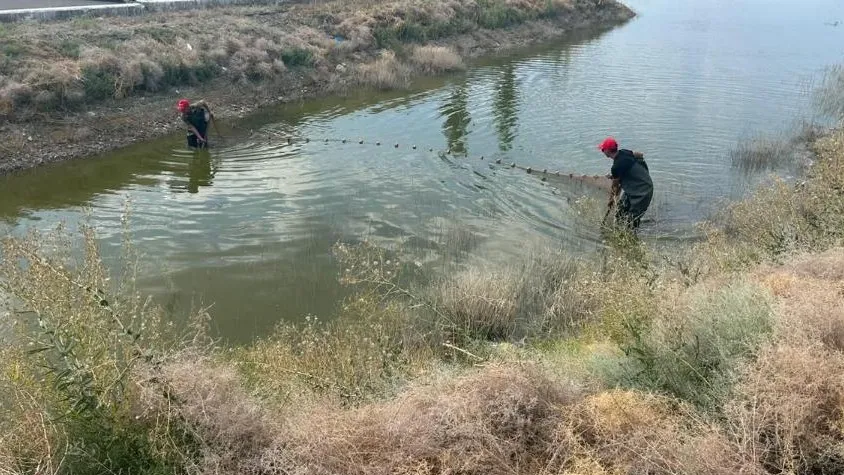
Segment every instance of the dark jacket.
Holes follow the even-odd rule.
[[[186,112],[182,114],[182,120],[186,123],[194,126],[203,138],[207,138],[207,130],[209,122],[208,118],[207,111],[204,107],[192,105]]]
[[[643,159],[636,158],[631,150],[624,149],[620,149],[614,161],[611,171],[612,178],[619,179],[621,187],[631,207],[643,213],[650,203],[653,193],[653,184],[647,164]]]

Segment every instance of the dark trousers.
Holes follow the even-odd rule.
[[[189,147],[194,148],[203,148],[207,147],[207,141],[200,144],[198,137],[192,133],[187,133],[187,143]]]
[[[641,221],[641,218],[647,210],[652,198],[652,194],[642,198],[638,198],[635,202],[631,202],[628,196],[624,194],[619,201],[616,214],[616,225],[632,230],[638,229]]]
[[[201,134],[201,136],[206,138],[206,142],[200,143],[197,136],[192,132],[187,133],[187,143],[189,147],[196,148],[203,148],[207,147],[207,137],[208,122],[204,122],[196,126],[197,131]]]

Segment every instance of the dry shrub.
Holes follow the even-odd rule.
[[[794,199],[794,190],[790,185],[781,180],[776,180],[768,186],[759,190],[747,199],[730,205],[727,211],[729,215],[725,228],[729,237],[743,242],[754,243],[754,247],[761,253],[776,254],[785,252],[800,245],[800,226],[799,205]]]
[[[74,101],[78,99],[81,92],[78,90],[80,86],[80,79],[81,72],[78,64],[70,61],[57,61],[52,63],[42,64],[37,67],[31,67],[26,69],[26,74],[23,78],[23,83],[28,85],[31,89],[33,96],[42,91],[47,91],[55,94],[57,98],[63,101]]]
[[[178,420],[194,435],[193,439],[200,449],[197,470],[201,473],[211,474],[222,473],[243,473],[244,468],[255,466],[261,455],[271,444],[278,427],[258,402],[246,392],[239,376],[233,368],[212,361],[207,357],[194,351],[189,351],[175,357],[158,369],[147,368],[139,373],[139,380],[143,390],[137,418],[150,421]]]
[[[451,323],[456,332],[489,339],[502,339],[514,334],[517,324],[521,286],[516,273],[496,272],[473,268],[457,274],[443,281],[438,290],[439,301],[437,306],[452,319]]]
[[[582,329],[597,322],[597,317],[601,311],[601,306],[605,303],[601,293],[607,291],[603,286],[598,272],[590,271],[587,266],[580,263],[574,263],[575,267],[569,276],[561,280],[547,302],[545,310],[545,327],[547,332],[553,333],[576,329]]]
[[[439,46],[421,46],[413,49],[410,59],[415,68],[425,74],[437,74],[441,73],[462,70],[466,68],[461,57],[451,48]]]
[[[588,397],[571,408],[568,420],[557,429],[556,450],[545,473],[579,473],[576,467],[586,465],[589,473],[664,474],[749,474],[762,472],[752,463],[746,462],[716,427],[699,419],[691,409],[671,399],[633,391],[608,391]]]
[[[0,87],[0,99],[6,104],[3,109],[8,109],[7,113],[12,111],[15,106],[19,106],[25,104],[31,100],[33,96],[32,86],[13,81],[6,83]]]
[[[453,338],[495,340],[556,335],[581,327],[594,311],[592,295],[575,293],[582,287],[579,283],[589,275],[585,264],[551,248],[539,247],[531,250],[528,256],[516,263],[489,265],[479,264],[454,272],[439,280],[433,291],[432,300],[441,313],[441,324]]]
[[[98,47],[87,47],[82,49],[80,53],[81,67],[84,68],[90,67],[102,70],[118,70],[120,63],[120,61],[114,52]]]
[[[781,268],[762,267],[759,272],[761,282],[778,297],[779,334],[793,342],[801,339],[809,344],[821,342],[830,350],[844,351],[844,298],[842,298],[844,270],[844,250],[836,248],[819,255],[800,256]]]
[[[840,65],[836,65],[828,69],[825,73],[820,87],[815,91],[814,96],[815,104],[821,112],[835,119],[844,120],[844,66]]]
[[[273,71],[272,60],[269,55],[265,50],[254,48],[244,48],[234,53],[230,60],[229,65],[233,73],[246,79],[255,80],[270,77]]]
[[[592,312],[598,332],[617,342],[624,342],[630,327],[637,327],[651,320],[657,308],[656,296],[648,281],[648,277],[634,264],[622,257],[614,257],[607,264],[605,271],[592,273],[576,284],[582,298],[588,296],[587,302],[596,307]]]
[[[0,473],[9,474],[40,473],[51,474],[57,472],[67,448],[61,441],[63,437],[61,424],[50,417],[50,410],[45,404],[43,394],[29,376],[24,374],[20,365],[25,356],[19,348],[5,347],[0,350],[0,406],[3,410],[0,419]]]
[[[405,324],[402,320],[405,315],[392,305],[380,306],[379,300],[362,297],[347,305],[343,315],[333,322],[322,322],[310,317],[304,324],[288,324],[280,326],[275,335],[261,340],[238,353],[236,357],[240,371],[245,375],[249,383],[268,399],[285,404],[317,396],[346,404],[356,404],[393,392],[394,385],[403,379],[416,354],[409,346],[416,336],[405,336],[402,332]]]
[[[410,73],[409,68],[398,60],[394,52],[388,50],[383,52],[375,61],[357,66],[356,73],[356,78],[359,83],[381,89],[391,89],[405,87],[409,84],[409,77]]]
[[[578,390],[551,381],[533,366],[489,366],[469,376],[448,379],[431,386],[418,386],[392,401],[342,413],[320,411],[306,416],[292,434],[297,465],[308,468],[308,473],[357,474],[390,473],[452,473],[488,475],[536,472],[548,448],[549,436],[560,422],[559,407],[569,404],[578,398]]]
[[[0,294],[10,296],[10,309],[19,310],[14,335],[8,341],[9,348],[3,356],[0,392],[8,385],[12,398],[0,393],[4,403],[10,402],[19,410],[0,413],[0,425],[19,424],[13,432],[32,436],[15,455],[23,460],[53,459],[58,452],[62,457],[63,471],[78,473],[97,467],[97,471],[136,470],[142,466],[168,470],[171,460],[148,450],[152,444],[145,429],[128,416],[137,393],[129,377],[140,362],[164,347],[160,322],[163,311],[135,291],[135,264],[121,259],[117,263],[125,263],[124,274],[112,283],[100,256],[94,230],[81,222],[78,242],[60,226],[54,233],[46,235],[33,231],[23,238],[7,237],[2,244],[0,264]],[[30,456],[26,450],[43,450],[41,458]],[[133,259],[131,252],[124,259]]]
[[[367,48],[371,46],[375,43],[375,39],[369,26],[360,24],[353,18],[344,20],[336,28],[335,32],[346,40],[334,46],[348,52]]]
[[[777,179],[772,185],[761,189],[749,198],[727,208],[724,224],[726,236],[730,241],[718,244],[743,249],[757,261],[780,256],[796,251],[821,250],[841,244],[844,237],[844,175],[839,151],[844,147],[844,130],[835,130],[811,143],[816,160],[812,165],[806,180],[794,186]]]
[[[734,427],[734,434],[747,457],[759,461],[772,473],[821,473],[828,474],[844,472],[844,419],[841,412],[844,407],[844,355],[817,345],[774,344],[766,348],[755,362],[749,365],[736,389],[736,396],[727,407],[726,413]]]
[[[792,259],[785,267],[787,271],[797,276],[824,280],[832,282],[837,282],[844,281],[844,248],[833,248],[821,253],[798,256]]]
[[[752,357],[771,332],[773,324],[773,309],[769,296],[759,287],[741,278],[726,283],[717,281],[700,284],[683,292],[671,293],[673,297],[655,301],[652,320],[629,320],[625,323],[623,337],[619,342],[627,357],[616,374],[607,374],[606,378],[624,386],[669,394],[704,409],[717,409],[728,394],[739,367],[745,360]]]

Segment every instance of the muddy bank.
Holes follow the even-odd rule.
[[[57,161],[90,156],[184,129],[175,114],[173,104],[178,97],[206,98],[214,107],[224,129],[236,119],[265,106],[344,92],[357,87],[402,88],[419,76],[462,70],[462,60],[556,39],[582,28],[611,28],[635,16],[633,12],[619,3],[594,0],[560,1],[558,11],[528,11],[495,9],[470,15],[449,3],[443,11],[419,12],[418,5],[383,3],[358,8],[330,3],[316,6],[293,5],[283,8],[239,7],[126,19],[104,19],[93,25],[80,21],[44,25],[43,31],[4,31],[21,54],[0,66],[10,68],[10,62],[51,64],[50,74],[32,74],[14,79],[11,73],[0,77],[0,172],[7,173]],[[210,38],[184,31],[197,21],[215,32],[223,25],[232,24],[226,44],[215,45]],[[54,59],[43,43],[51,41],[55,28],[64,29],[74,41],[68,46],[67,34],[57,50],[73,49],[68,58]],[[38,45],[38,52],[26,57],[30,45]],[[192,37],[200,43],[186,43],[182,36]]]

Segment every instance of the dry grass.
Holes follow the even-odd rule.
[[[516,263],[480,264],[456,271],[438,280],[429,293],[432,306],[438,309],[440,324],[451,339],[513,340],[525,338],[536,339],[551,334],[556,335],[581,329],[592,322],[599,309],[595,288],[598,281],[589,281],[590,267],[584,262],[576,260],[549,246],[538,245],[527,252],[527,257]]]
[[[334,401],[339,404],[355,405],[392,393],[404,380],[417,371],[415,364],[424,366],[425,350],[414,346],[414,337],[402,334],[405,326],[401,319],[402,315],[394,308],[380,309],[375,302],[357,301],[353,310],[348,310],[337,322],[323,323],[312,319],[304,325],[285,325],[280,327],[276,334],[238,352],[233,359],[241,372],[258,392],[267,399],[283,405],[316,397]]]
[[[837,65],[827,70],[820,87],[815,92],[815,103],[819,110],[833,119],[840,121],[844,121],[844,67]]]
[[[799,340],[812,344],[822,344],[831,351],[844,351],[844,302],[842,298],[844,275],[844,250],[836,248],[817,255],[803,256],[793,259],[788,265],[778,268],[767,267],[760,270],[759,280],[779,299],[778,313],[780,316],[779,329],[782,338],[794,342]]]
[[[720,227],[710,229],[709,238],[691,254],[699,259],[690,265],[709,271],[733,267],[744,267],[768,260],[781,258],[804,251],[820,251],[842,244],[844,236],[844,163],[841,159],[841,150],[844,145],[844,130],[838,129],[813,141],[810,147],[814,155],[814,161],[805,179],[793,185],[777,179],[758,190],[745,200],[729,205],[717,222]]]
[[[388,50],[383,52],[375,61],[359,65],[356,69],[356,74],[357,82],[381,89],[391,89],[405,87],[409,83],[411,70],[404,64],[398,60],[394,52]]]
[[[844,404],[844,360],[840,353],[833,352],[819,345],[792,345],[782,342],[765,349],[756,362],[748,367],[736,389],[737,395],[725,411],[734,426],[734,430],[744,453],[762,463],[771,473],[840,473],[844,468],[841,451],[844,440],[842,429],[842,408]]]
[[[441,283],[438,292],[440,300],[439,307],[450,317],[457,332],[464,332],[469,335],[481,336],[491,339],[502,339],[515,335],[519,322],[519,303],[521,287],[518,277],[510,273],[498,273],[474,268],[456,274],[453,278]]]
[[[161,432],[159,440],[167,440],[165,432],[186,431],[194,442],[192,449],[196,451],[189,463],[196,464],[192,469],[195,473],[209,474],[226,473],[243,473],[260,464],[261,456],[271,445],[280,427],[269,415],[265,406],[248,394],[238,373],[229,366],[212,361],[204,354],[189,351],[174,356],[166,363],[157,368],[148,367],[139,371],[135,377],[142,390],[135,409],[135,419],[150,426],[158,427]],[[176,428],[167,420],[177,420],[180,427]]]
[[[550,460],[567,461],[555,473],[578,473],[570,470],[583,462],[569,468],[572,459],[590,461],[596,473],[653,474],[749,474],[762,473],[758,466],[745,460],[718,427],[701,419],[692,409],[675,400],[632,391],[608,391],[590,396],[572,408],[569,420],[558,428],[556,439],[559,447]]]
[[[561,416],[561,408],[578,398],[578,391],[548,379],[531,366],[492,366],[459,378],[450,378],[430,386],[420,386],[389,402],[365,407],[350,412],[307,414],[294,433],[297,464],[308,468],[309,473],[362,474],[384,473],[423,474],[445,473],[488,474],[536,473],[551,441],[550,437]]]
[[[757,137],[752,139],[743,140],[739,142],[738,146],[730,151],[730,156],[733,166],[748,172],[756,172],[779,169],[789,167],[793,168],[801,164],[801,160],[805,154],[801,148],[803,144],[796,139],[776,137]]]
[[[801,256],[782,266],[761,268],[757,277],[778,299],[778,319],[774,340],[766,346],[755,360],[748,363],[743,370],[733,398],[724,411],[736,437],[747,457],[758,461],[773,473],[840,473],[844,468],[844,411],[844,345],[844,301],[840,279],[844,272],[844,250],[838,248],[816,255]]]
[[[465,69],[465,65],[461,57],[452,48],[437,46],[421,46],[413,49],[410,57],[410,61],[414,66],[416,70],[424,74],[439,74],[445,72],[459,71]]]
[[[23,359],[21,354],[15,354],[15,349],[4,349],[0,354],[3,374],[0,378],[0,404],[3,409],[0,425],[0,473],[7,474],[41,473],[48,474],[57,473],[68,447],[60,442],[65,438],[61,425],[49,417],[50,409],[46,404],[42,394],[30,382],[22,381],[17,363]]]

